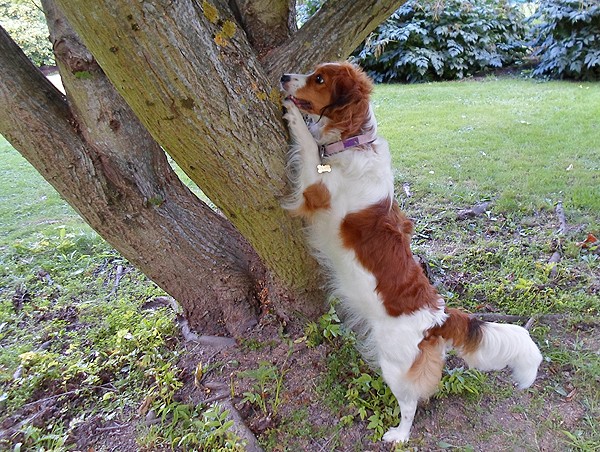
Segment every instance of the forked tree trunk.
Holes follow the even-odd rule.
[[[67,16],[112,82],[144,125],[161,145],[247,239],[269,269],[272,277],[295,295],[281,302],[292,304],[289,308],[313,315],[321,308],[323,298],[316,283],[316,266],[305,247],[299,222],[291,220],[279,205],[286,188],[284,162],[286,135],[282,124],[277,90],[271,88],[251,47],[229,11],[209,2],[198,4],[193,1],[144,3],[84,0],[75,9],[72,1],[60,2]],[[270,293],[273,303],[280,304],[278,292]]]
[[[180,301],[196,327],[204,328],[222,316],[232,334],[239,334],[253,321],[257,298],[281,312],[300,311],[311,318],[322,309],[324,299],[315,263],[306,250],[299,221],[290,219],[278,205],[286,190],[285,170],[286,134],[281,120],[278,90],[275,83],[282,71],[304,70],[321,61],[343,59],[377,24],[392,13],[403,1],[331,0],[297,33],[291,0],[241,0],[132,2],[128,0],[45,0],[57,57],[67,91],[68,103],[24,60],[6,34],[0,34],[0,98],[5,111],[0,112],[0,131],[101,235],[157,283]],[[213,212],[184,187],[170,168],[161,149],[165,149],[229,220]],[[54,7],[55,1],[95,58],[88,54]]]
[[[62,96],[7,38],[6,34],[0,30],[0,75],[5,81],[1,96],[3,107],[20,114],[0,116],[2,131],[8,138],[98,233],[160,286],[166,288],[181,303],[194,326],[216,333],[221,329],[213,326],[226,324],[231,334],[241,334],[255,319],[257,307],[249,304],[255,286],[262,277],[255,253],[239,233],[224,219],[199,200],[182,184],[169,165],[164,154],[110,85],[88,54],[71,38],[62,34],[57,41],[57,57],[59,64],[69,66],[63,79],[66,89],[74,94],[74,108],[70,109]],[[71,71],[86,75],[78,79]],[[253,264],[258,271],[252,272]]]

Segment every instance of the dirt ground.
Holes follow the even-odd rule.
[[[373,442],[366,421],[355,421],[347,426],[340,426],[340,417],[351,413],[342,409],[334,412],[323,403],[323,397],[318,388],[334,345],[326,342],[310,349],[302,339],[302,331],[287,331],[285,335],[293,341],[283,341],[280,327],[274,324],[260,325],[250,337],[257,344],[269,344],[253,350],[241,345],[221,350],[188,342],[180,365],[185,371],[185,386],[179,393],[180,400],[191,403],[198,403],[210,398],[221,398],[221,402],[230,401],[251,431],[260,438],[265,450],[286,451],[371,451],[411,450],[434,451],[438,450],[551,451],[569,450],[563,431],[573,431],[579,428],[586,413],[585,403],[572,383],[574,369],[544,360],[537,380],[530,390],[514,392],[507,372],[497,372],[486,380],[487,389],[478,401],[453,396],[420,404],[413,427],[410,443],[403,449],[381,442]],[[275,417],[269,418],[242,400],[242,394],[250,388],[244,378],[237,377],[242,370],[255,368],[263,360],[285,369],[279,411]],[[81,450],[96,451],[139,451],[135,437],[144,419],[135,416],[130,421],[93,425],[93,421],[83,429],[77,445]],[[598,353],[600,349],[599,324],[573,324],[566,320],[553,320],[542,323],[550,327],[549,337],[553,343],[588,349]],[[194,384],[194,372],[198,361],[213,369],[206,373],[199,386]],[[293,425],[294,413],[303,412],[302,425]],[[451,358],[449,365],[459,364],[457,358]]]

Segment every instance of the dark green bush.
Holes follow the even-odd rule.
[[[420,0],[409,0],[373,33],[357,53],[357,62],[363,66],[376,81],[424,81],[462,78],[476,73],[513,64],[526,54],[524,17],[518,8],[503,0],[446,0],[442,1]]]
[[[22,49],[27,56],[38,66],[54,64],[54,57],[51,44],[49,40],[49,33],[39,1],[13,0],[0,0],[0,24],[9,34],[12,38]]]
[[[297,22],[298,26],[301,26],[309,20],[318,10],[321,7],[325,0],[298,0],[296,3],[296,8]]]
[[[534,51],[532,55],[539,57],[539,63],[533,72],[533,76],[544,76],[554,78],[567,78],[581,80],[600,80],[600,2],[596,0],[542,0],[537,11],[530,19],[535,24],[532,29]]]

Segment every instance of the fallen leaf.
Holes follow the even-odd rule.
[[[582,248],[588,248],[592,246],[598,245],[599,239],[595,237],[592,233],[588,233],[588,234],[587,238],[583,241],[581,242],[577,242],[576,245]]]
[[[203,371],[202,362],[198,362],[198,363],[195,370],[194,377],[194,383],[196,387],[200,387],[200,383],[202,379],[203,375]]]
[[[146,396],[146,397],[141,404],[138,409],[138,415],[145,415],[148,411],[155,398],[153,397],[155,396]]]

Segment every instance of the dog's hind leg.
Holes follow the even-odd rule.
[[[391,362],[385,359],[380,359],[380,365],[383,377],[386,382],[399,403],[400,411],[400,422],[399,426],[388,430],[383,436],[383,440],[387,442],[404,442],[408,441],[419,398],[418,390],[408,378],[408,372],[395,362]]]
[[[408,441],[418,401],[429,398],[435,391],[441,378],[444,363],[445,343],[441,338],[434,337],[422,340],[418,346],[419,352],[408,370],[404,371],[397,365],[392,365],[384,360],[380,361],[384,378],[398,401],[401,413],[400,425],[389,430],[383,437],[384,441],[395,442],[404,442]]]
[[[418,400],[402,401],[398,399],[401,415],[401,420],[399,426],[390,429],[383,435],[383,440],[387,442],[404,442],[408,441],[418,402]]]

